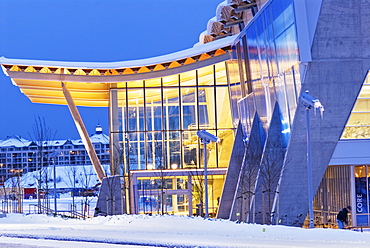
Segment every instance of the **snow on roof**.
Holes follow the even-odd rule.
[[[91,136],[90,137],[91,142],[94,143],[109,144],[109,136],[105,134],[101,133],[102,134],[95,134]]]
[[[13,135],[15,136],[10,136],[3,140],[0,140],[0,147],[14,147],[18,148],[27,147],[31,145],[32,143],[36,144],[39,142],[35,142],[22,138],[19,136]],[[83,143],[81,139],[71,140],[63,139],[65,140],[57,140],[43,141],[43,146],[54,147],[62,146],[68,143],[69,142],[73,144],[74,145],[83,145]],[[90,137],[91,141],[93,144],[98,143],[105,144],[109,144],[109,136],[105,134],[95,134]]]
[[[68,140],[51,140],[49,141],[44,141],[43,144],[45,146],[61,146],[67,143]],[[37,141],[36,143],[38,143]]]
[[[178,60],[194,56],[216,50],[220,48],[229,46],[234,44],[237,34],[232,36],[228,37],[204,44],[194,46],[194,47],[177,52],[160,56],[143,59],[114,62],[78,62],[56,61],[35,60],[17,59],[9,59],[4,57],[0,57],[0,64],[11,64],[28,66],[55,67],[62,67],[88,69],[113,69],[124,68],[139,67],[143,66],[159,64]]]
[[[67,166],[56,166],[56,188],[60,189],[73,188],[73,187],[80,188],[91,188],[101,181],[99,181],[92,165],[83,165],[75,166],[69,165]],[[39,170],[36,171],[30,172],[25,174],[20,177],[20,183],[21,187],[28,188],[37,188],[37,180],[35,179],[39,177]],[[49,174],[49,178],[53,180],[53,166],[43,168],[45,172]],[[13,187],[15,178],[11,178],[4,182],[5,187]],[[48,184],[49,184],[49,188],[53,188],[54,181],[50,180]],[[109,165],[103,165],[105,170],[109,171]],[[73,178],[73,173],[77,183],[73,184]],[[87,182],[87,185],[82,185],[82,181]]]
[[[21,137],[16,135],[12,135],[14,136],[8,136],[5,140],[1,140],[0,143],[0,147],[15,147],[19,148],[22,147],[29,146],[32,142]]]

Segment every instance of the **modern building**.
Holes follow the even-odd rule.
[[[88,155],[81,139],[72,140],[68,139],[62,140],[44,140],[41,145],[39,141],[31,141],[18,136],[10,136],[0,141],[0,177],[3,182],[10,177],[20,174],[23,174],[37,170],[42,166],[54,165],[59,166],[91,165],[91,161]],[[110,164],[109,143],[109,136],[103,133],[102,127],[99,124],[96,128],[95,133],[90,136],[91,141],[98,157],[102,164]]]
[[[125,176],[126,202],[130,213],[165,212],[177,214],[201,214],[204,207],[204,165],[207,164],[209,212],[219,218],[252,222],[303,226],[309,212],[314,211],[313,221],[316,226],[334,226],[336,212],[347,205],[353,206],[352,225],[370,225],[369,200],[369,126],[370,115],[369,94],[369,68],[370,6],[367,0],[350,1],[334,0],[276,0],[264,1],[242,0],[226,0],[218,6],[215,17],[209,21],[207,31],[200,35],[200,42],[194,48],[163,56],[133,61],[102,63],[84,63],[11,59],[0,58],[4,71],[31,101],[53,104],[67,104],[79,128],[82,139],[86,136],[76,106],[109,106],[111,167],[112,175]],[[299,98],[307,90],[325,106],[324,112],[308,108]],[[207,144],[205,150],[196,133],[200,130],[205,130],[219,137],[221,142]],[[100,179],[105,177],[87,141],[86,146]],[[310,195],[315,196],[312,203]]]

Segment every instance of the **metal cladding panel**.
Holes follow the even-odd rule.
[[[245,152],[243,161],[241,169],[239,174],[236,192],[234,196],[233,203],[230,215],[230,220],[235,221],[243,221],[253,220],[249,216],[251,203],[253,199],[259,166],[262,155],[263,145],[261,142],[261,122],[257,113],[256,113],[253,121],[248,143],[247,148]]]
[[[261,160],[259,166],[259,171],[255,191],[254,189],[255,196],[253,212],[251,210],[251,218],[254,218],[256,223],[263,224],[271,224],[272,208],[275,195],[283,164],[284,156],[285,151],[283,147],[282,136],[282,125],[280,117],[280,112],[278,103],[276,101],[265,143]]]
[[[244,152],[243,137],[243,133],[242,128],[240,123],[239,123],[236,135],[234,140],[233,149],[231,156],[230,161],[227,172],[226,178],[221,196],[219,208],[217,214],[217,218],[229,219],[234,197],[237,184],[237,181],[242,163]]]

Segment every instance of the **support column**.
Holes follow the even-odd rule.
[[[123,146],[119,142],[119,136],[118,132],[119,127],[118,112],[118,94],[117,90],[110,90],[109,97],[110,97],[109,102],[109,109],[110,131],[110,155],[111,153],[110,160],[110,169],[111,175],[120,175],[120,167],[123,162]],[[111,87],[116,87],[116,84],[112,84]],[[125,175],[124,168],[122,174]]]
[[[105,176],[105,174],[98,158],[95,151],[93,146],[86,129],[81,117],[76,106],[70,93],[65,83],[62,82],[61,84],[64,96],[67,102],[70,111],[78,131],[90,159],[99,180],[102,181]]]

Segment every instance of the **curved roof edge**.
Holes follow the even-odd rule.
[[[80,69],[115,69],[126,68],[139,67],[158,64],[161,64],[179,60],[184,59],[217,50],[218,49],[234,45],[236,35],[225,38],[200,45],[195,46],[191,48],[180,51],[173,53],[155,57],[143,59],[123,61],[113,62],[79,62],[57,61],[40,60],[18,59],[13,59],[2,57],[0,57],[0,64],[5,65],[13,65],[49,67],[64,67]]]

